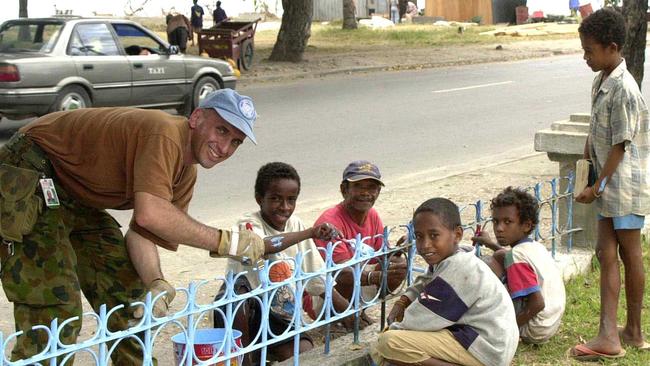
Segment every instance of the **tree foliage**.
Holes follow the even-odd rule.
[[[136,4],[135,3],[134,5],[132,0],[127,0],[127,1],[124,7],[124,12],[125,16],[129,17],[134,16],[138,13],[141,12],[149,1],[150,0],[143,0]]]

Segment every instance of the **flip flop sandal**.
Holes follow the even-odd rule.
[[[626,351],[623,349],[617,354],[607,354],[601,353],[591,349],[584,344],[579,344],[571,348],[567,352],[568,356],[576,360],[581,361],[599,361],[605,359],[612,359],[621,358],[626,355]]]

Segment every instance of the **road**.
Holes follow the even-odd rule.
[[[371,73],[250,86],[238,91],[254,98],[259,117],[255,129],[258,146],[246,142],[231,159],[210,170],[200,170],[197,188],[190,210],[191,215],[203,222],[229,226],[241,213],[256,209],[253,193],[254,180],[258,167],[269,161],[282,161],[294,164],[302,178],[301,206],[336,199],[342,170],[350,160],[367,159],[379,164],[388,187],[406,179],[416,179],[423,175],[434,175],[462,164],[469,166],[475,162],[488,163],[496,153],[500,157],[532,152],[532,142],[535,131],[549,126],[554,121],[567,118],[570,113],[589,111],[589,94],[593,74],[578,55],[514,62],[411,71]],[[0,125],[0,139],[6,140],[21,123],[3,121]],[[125,225],[128,221],[128,213],[118,213],[118,219]]]

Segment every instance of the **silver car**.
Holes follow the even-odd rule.
[[[31,116],[39,116],[55,111],[92,107],[113,106],[131,106],[143,108],[176,108],[180,114],[189,114],[207,93],[220,88],[235,88],[237,77],[230,64],[222,60],[179,54],[177,46],[171,46],[149,30],[132,21],[117,19],[73,18],[28,18],[7,21],[0,26],[0,115],[15,119]]]

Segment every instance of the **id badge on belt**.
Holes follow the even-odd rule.
[[[48,208],[55,208],[60,206],[60,203],[53,181],[51,178],[43,178],[38,180],[39,181],[45,202]]]

